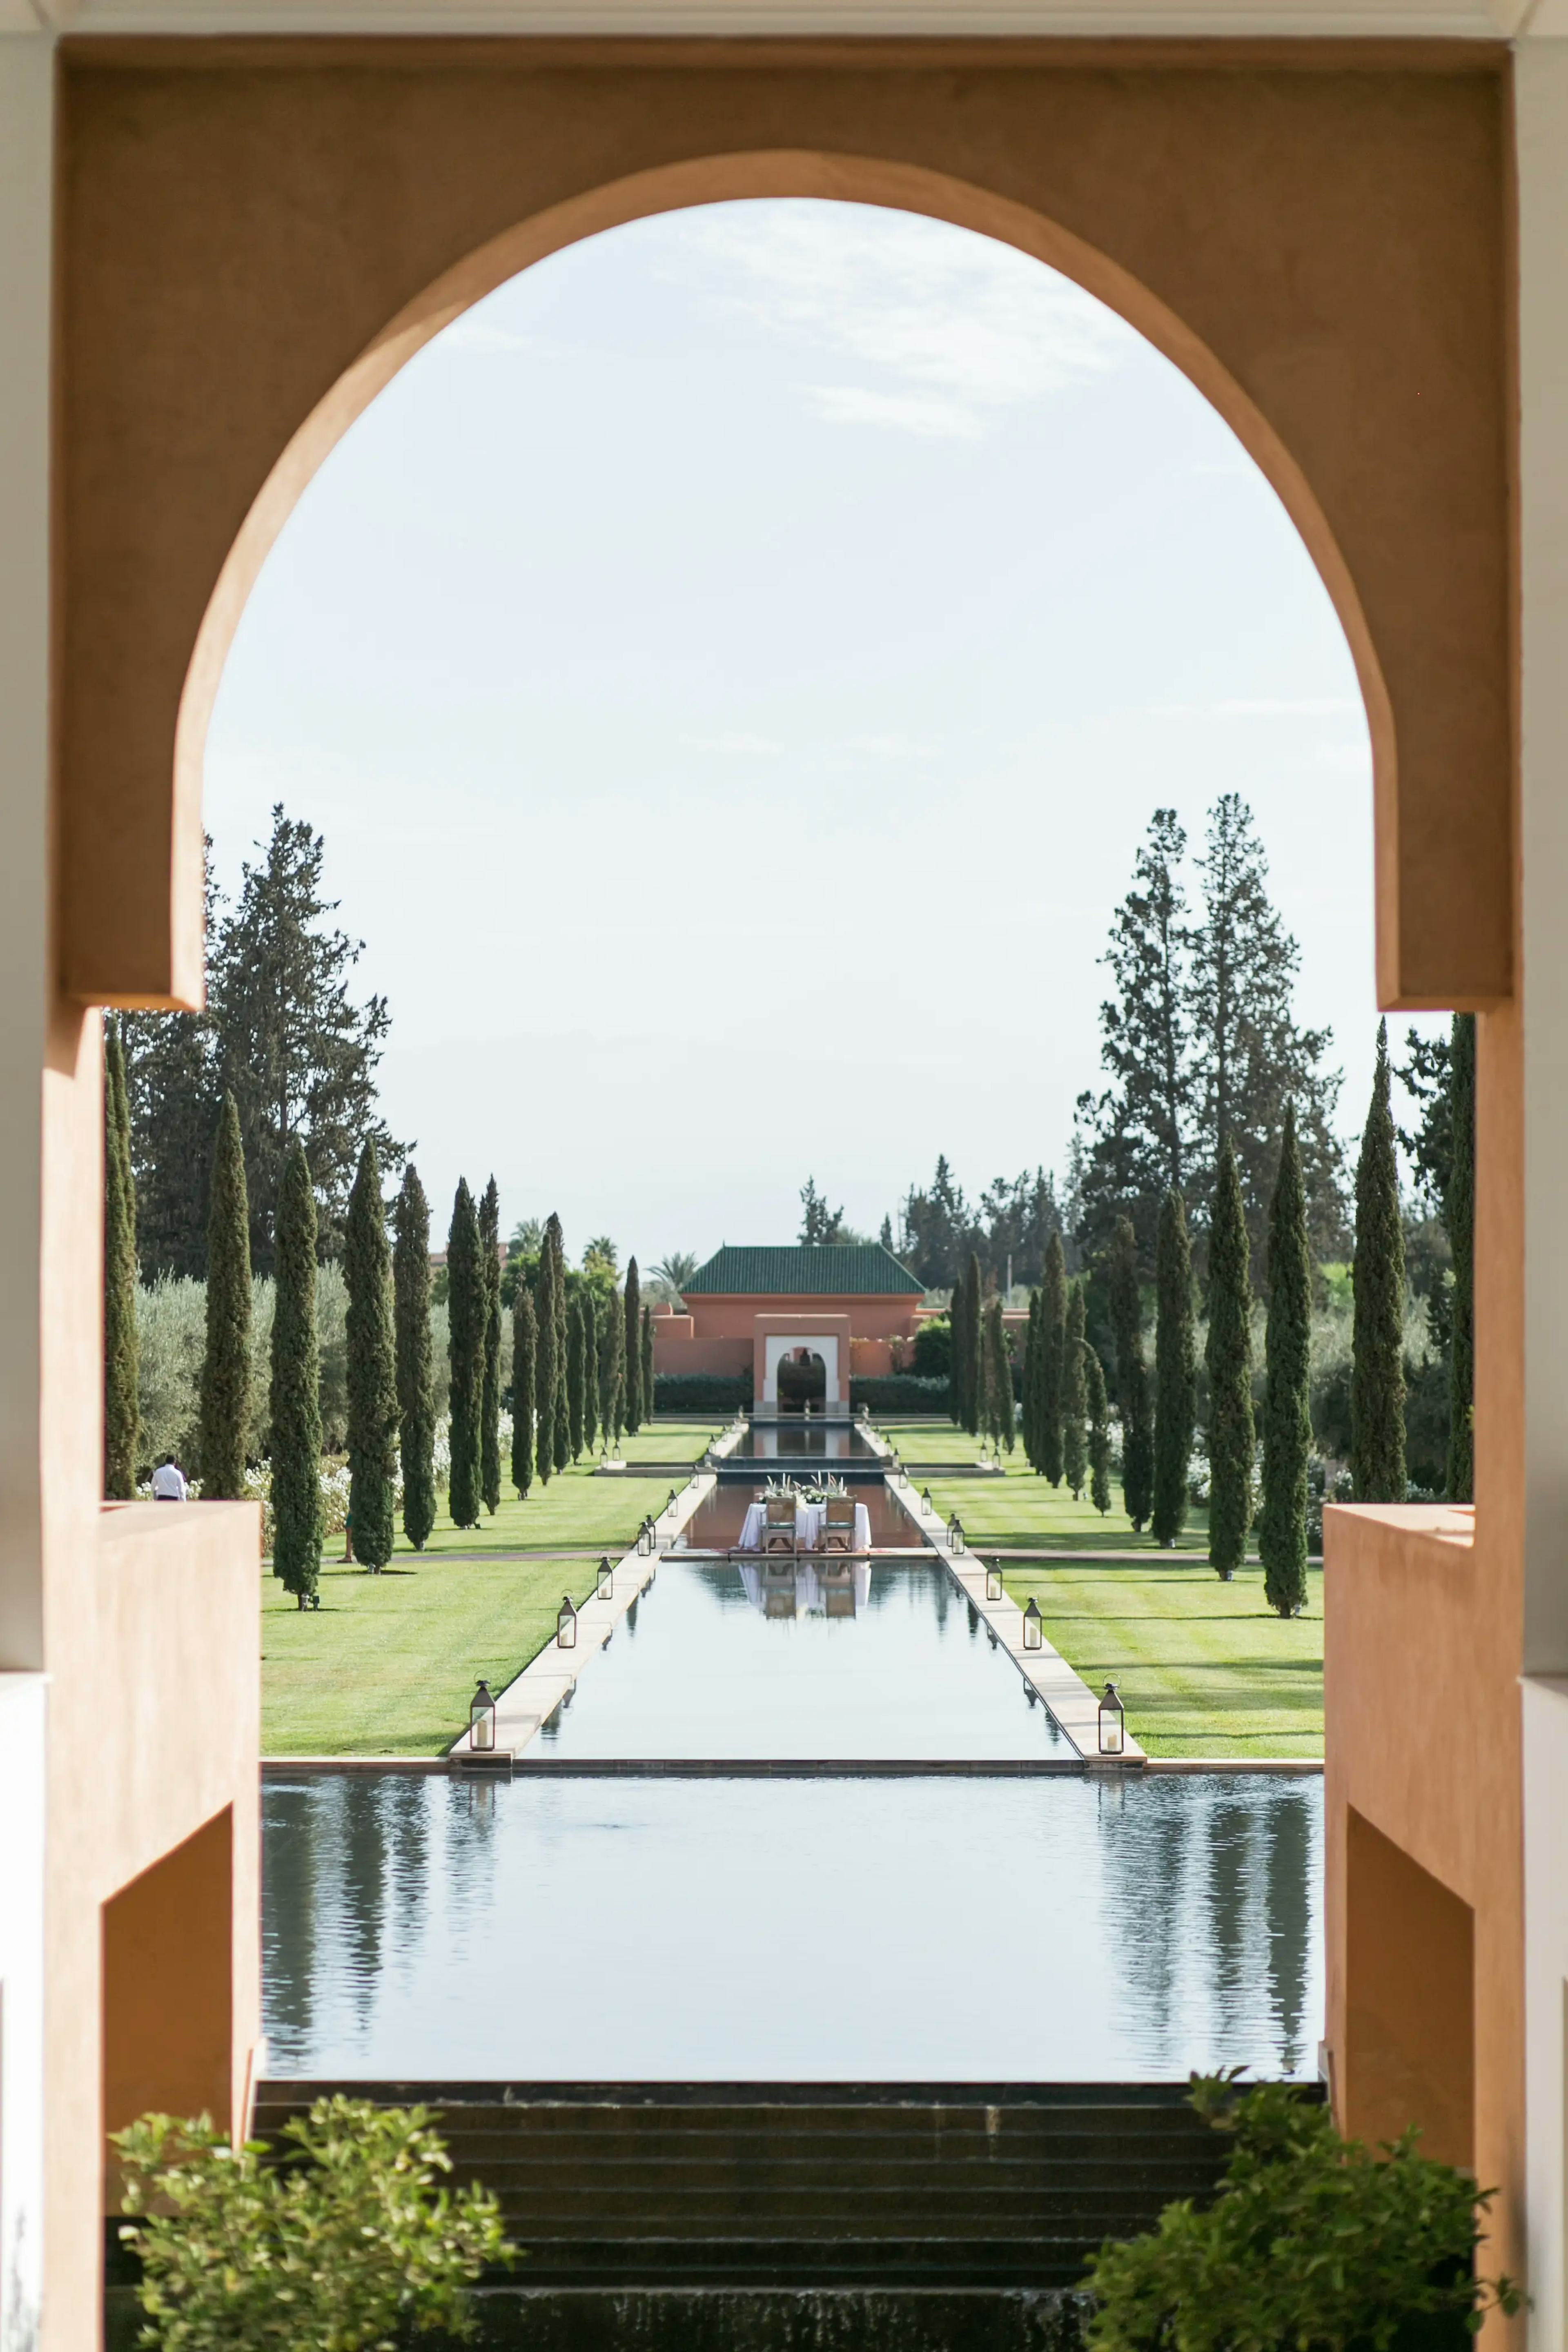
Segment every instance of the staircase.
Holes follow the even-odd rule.
[[[1169,2200],[1211,2194],[1228,2148],[1185,2105],[1185,2085],[1050,2085],[575,2084],[275,2081],[261,2085],[254,2131],[273,2140],[287,2119],[331,2091],[434,2109],[459,2180],[479,2179],[497,2193],[508,2234],[528,2255],[514,2276],[527,2293],[547,2289],[1065,2290],[1081,2283],[1085,2256],[1104,2240],[1149,2230]]]

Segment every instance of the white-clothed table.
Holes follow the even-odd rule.
[[[826,1505],[799,1501],[795,1507],[795,1539],[798,1549],[815,1550],[820,1548],[826,1525]],[[764,1548],[766,1521],[764,1502],[753,1501],[747,1509],[736,1548],[742,1551],[761,1551]],[[867,1506],[857,1501],[854,1513],[854,1550],[868,1552],[870,1549],[869,1512]]]

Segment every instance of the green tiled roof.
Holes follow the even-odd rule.
[[[923,1295],[925,1285],[879,1244],[782,1246],[778,1247],[724,1245],[685,1284],[683,1295],[820,1296]]]

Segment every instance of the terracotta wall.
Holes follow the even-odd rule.
[[[784,1329],[794,1317],[808,1322],[815,1318],[844,1318],[856,1337],[880,1338],[909,1334],[915,1330],[918,1298],[902,1296],[840,1297],[811,1297],[695,1294],[688,1302],[697,1339],[752,1338],[759,1318],[772,1318],[772,1328]]]

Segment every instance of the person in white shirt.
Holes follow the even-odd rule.
[[[184,1502],[188,1497],[187,1482],[175,1456],[170,1454],[153,1471],[152,1484],[153,1500]]]

